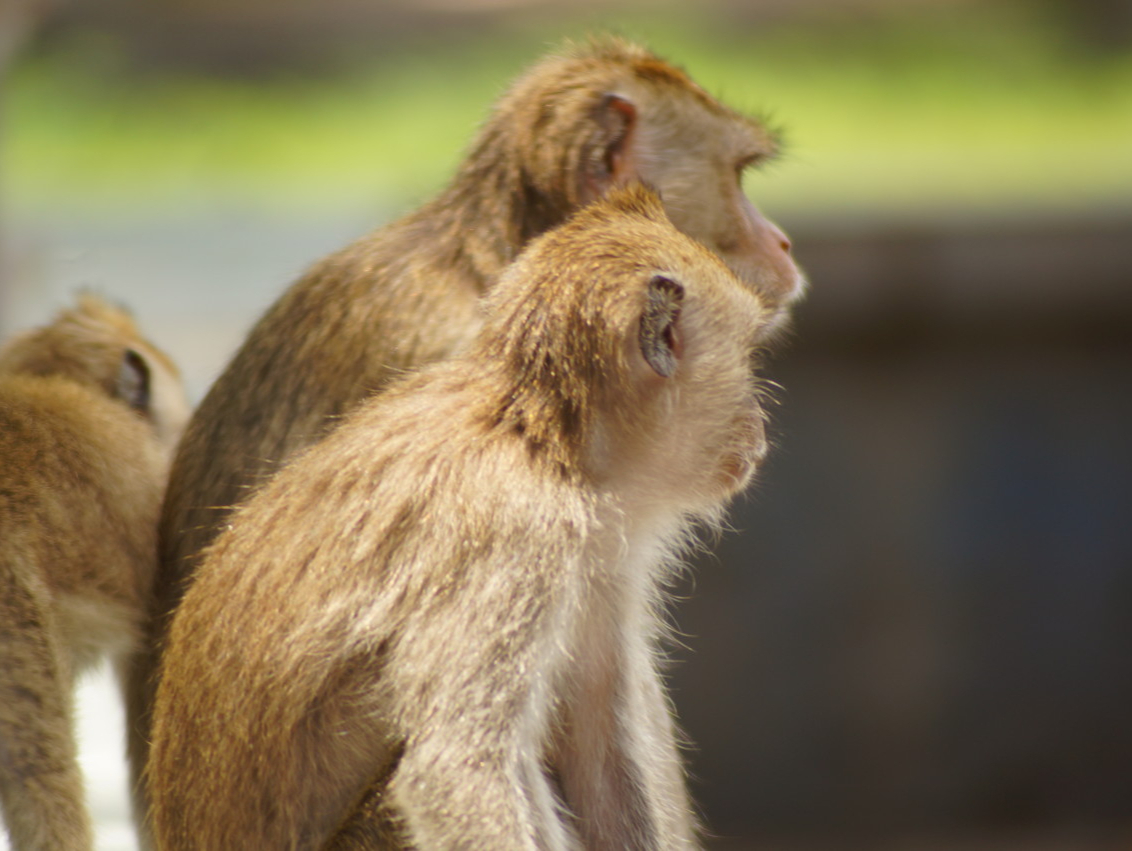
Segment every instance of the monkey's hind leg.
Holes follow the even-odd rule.
[[[53,631],[53,620],[47,604],[47,590],[36,576],[16,569],[28,567],[0,559],[0,805],[14,851],[89,851],[93,844],[91,824],[86,810],[71,721],[72,678],[70,664]]]

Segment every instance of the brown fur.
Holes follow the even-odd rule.
[[[658,665],[663,587],[693,518],[710,521],[747,481],[766,448],[751,356],[770,316],[759,298],[710,252],[672,227],[654,194],[639,188],[619,189],[536,241],[494,287],[485,307],[486,324],[464,353],[422,370],[360,406],[326,439],[299,456],[238,509],[206,557],[173,620],[156,703],[149,789],[156,838],[164,850],[230,848],[674,849],[695,847],[694,823]]]
[[[148,652],[132,676],[128,704],[134,774],[144,762],[158,655],[168,616],[189,584],[199,553],[225,524],[229,511],[295,451],[313,442],[343,413],[405,371],[451,355],[466,346],[481,325],[480,297],[529,239],[562,222],[570,212],[618,184],[640,179],[659,189],[675,226],[717,250],[739,276],[758,289],[768,310],[767,332],[781,324],[802,288],[784,234],[757,213],[740,190],[739,174],[745,166],[775,155],[776,140],[764,127],[717,102],[683,72],[641,48],[608,38],[552,56],[533,68],[499,101],[448,189],[428,205],[318,263],[268,311],[201,404],[175,460],[161,522],[161,564]]]
[[[74,676],[105,654],[120,662],[139,643],[156,561],[156,522],[172,447],[189,415],[175,367],[164,355],[143,340],[128,315],[89,296],[48,326],[15,339],[0,354],[0,805],[16,851],[77,851],[91,848],[91,827],[85,807],[71,719]]]

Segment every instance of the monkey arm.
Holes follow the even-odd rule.
[[[454,747],[449,739],[437,742],[427,739],[410,743],[389,785],[388,800],[413,848],[441,849],[565,849],[569,847],[566,830],[555,812],[554,799],[537,753],[507,744],[466,741],[464,747]],[[437,728],[436,736],[471,734],[474,728],[454,721]]]
[[[602,607],[600,616],[589,618],[579,637],[583,643],[568,673],[573,685],[564,702],[553,761],[559,775],[566,804],[577,817],[577,828],[586,848],[697,849],[691,804],[684,785],[671,710],[655,662],[650,636],[655,618],[643,605],[617,605],[619,595],[609,592],[604,598],[615,605]]]
[[[71,700],[72,678],[66,650],[55,638],[55,620],[51,611],[48,591],[36,577],[38,566],[0,553],[0,719],[0,801],[8,831],[15,848],[92,848],[92,831],[85,804],[75,744],[71,732]]]
[[[396,715],[403,715],[409,733],[398,765],[388,784],[388,800],[412,847],[435,849],[564,849],[572,846],[543,766],[545,742],[554,700],[552,691],[565,654],[558,638],[581,572],[569,557],[556,564],[543,553],[521,551],[516,562],[503,563],[489,556],[477,564],[466,564],[463,585],[448,598],[424,607],[395,641],[387,671]]]
[[[695,836],[698,827],[684,778],[684,770],[678,747],[678,733],[670,700],[651,657],[636,656],[630,673],[626,697],[627,711],[623,717],[639,717],[645,720],[641,728],[622,730],[621,742],[639,758],[645,790],[645,800],[650,802],[653,817],[660,826],[660,835],[664,838],[660,847],[676,849],[700,848]]]

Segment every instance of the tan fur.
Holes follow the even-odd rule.
[[[327,438],[296,458],[232,515],[228,529],[211,547],[172,622],[155,709],[149,787],[156,838],[161,849],[271,848],[276,849],[671,849],[695,847],[694,822],[657,661],[664,587],[693,519],[712,521],[728,498],[745,485],[765,450],[763,415],[750,363],[769,315],[755,292],[735,278],[714,254],[672,228],[655,196],[640,187],[617,190],[534,242],[486,299],[486,325],[465,352],[406,379],[358,408]]]
[[[741,169],[775,154],[776,140],[762,125],[720,104],[681,71],[639,47],[608,38],[552,56],[528,71],[498,102],[448,189],[426,206],[317,264],[268,311],[201,404],[176,457],[161,521],[161,565],[149,653],[133,676],[129,705],[132,765],[136,771],[144,762],[157,659],[168,616],[189,583],[200,552],[226,523],[228,512],[294,452],[316,440],[342,414],[404,372],[462,350],[482,323],[478,300],[529,239],[562,222],[570,212],[618,184],[640,179],[659,189],[673,223],[717,251],[763,297],[768,313],[765,332],[779,326],[803,287],[784,235],[753,208],[740,190]]]
[[[174,365],[141,337],[128,315],[89,296],[48,326],[15,339],[0,352],[0,804],[15,851],[79,851],[92,847],[91,825],[84,804],[71,718],[72,690],[76,675],[104,655],[119,662],[139,644],[156,561],[156,522],[172,448],[190,413]]]

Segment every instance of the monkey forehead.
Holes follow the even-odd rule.
[[[499,104],[506,113],[528,114],[544,130],[550,113],[562,111],[567,122],[578,108],[586,114],[607,95],[613,94],[628,98],[640,110],[648,125],[657,124],[669,132],[714,140],[713,149],[720,145],[737,150],[740,157],[771,157],[777,152],[778,136],[756,117],[744,114],[724,104],[692,79],[682,68],[661,58],[642,46],[617,37],[597,35],[580,44],[566,42],[564,49],[543,59],[517,80]]]
[[[567,50],[557,56],[551,56],[541,65],[544,77],[556,73],[566,78],[577,78],[589,69],[595,82],[600,80],[608,85],[634,81],[696,100],[705,109],[728,119],[743,118],[740,114],[723,104],[702,87],[681,67],[658,56],[643,46],[615,36],[595,35],[580,45],[567,42]]]
[[[649,79],[629,77],[614,87],[611,92],[626,98],[636,104],[641,116],[639,129],[654,148],[664,151],[694,151],[704,155],[714,153],[723,158],[739,161],[755,159],[771,159],[778,154],[780,143],[779,134],[757,117],[739,112],[715,99],[697,84],[689,80],[687,86],[679,87]]]
[[[779,134],[758,117],[740,112],[716,98],[694,80],[684,70],[638,46],[614,41],[611,46],[596,48],[621,56],[626,72],[612,84],[612,94],[628,95],[645,117],[645,127],[666,131],[683,138],[694,135],[714,143],[706,149],[722,148],[741,158],[772,157],[778,153]],[[688,106],[699,107],[690,111]]]

